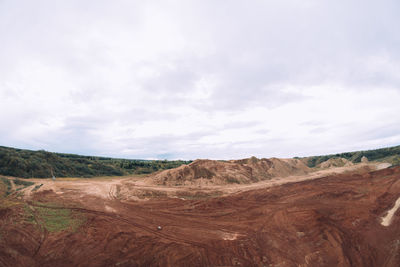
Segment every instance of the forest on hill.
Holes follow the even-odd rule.
[[[192,161],[186,161],[178,160],[174,161],[162,160],[142,160],[120,159],[104,157],[86,156],[71,154],[49,152],[42,150],[36,151],[0,146],[0,175],[28,178],[36,177],[39,178],[48,178],[53,176],[58,177],[86,177],[88,178],[98,176],[119,176],[131,174],[146,174],[162,170],[174,168],[184,164],[188,164]]]
[[[389,162],[393,165],[400,165],[400,146],[391,147],[371,150],[351,152],[318,156],[313,156],[304,158],[306,163],[309,167],[314,167],[323,162],[328,160],[332,158],[344,158],[354,163],[359,163],[364,156],[370,161],[385,161]]]
[[[191,163],[193,161],[174,160],[176,161],[162,160],[119,159],[117,158],[90,156],[85,156],[73,154],[59,153],[55,153],[42,150],[36,151],[0,146],[0,175],[28,178],[36,177],[39,178],[62,177],[84,177],[89,178],[99,176],[119,176],[133,174],[147,174],[163,170],[175,168],[185,164]],[[371,161],[384,161],[389,162],[394,165],[400,165],[400,146],[391,147],[364,151],[348,152],[336,154],[300,158],[306,163],[308,167],[315,167],[319,164],[332,158],[344,158],[357,164],[365,156]]]

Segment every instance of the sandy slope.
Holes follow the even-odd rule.
[[[244,191],[224,196],[187,200],[157,195],[148,196],[148,201],[124,201],[109,195],[118,196],[118,190],[105,196],[100,194],[112,191],[110,189],[137,183],[137,178],[113,181],[101,180],[93,181],[94,190],[86,181],[57,181],[52,185],[48,182],[48,188],[32,194],[22,206],[12,206],[0,209],[0,266],[400,266],[400,226],[398,212],[393,212],[392,223],[386,227],[381,226],[380,219],[393,205],[400,193],[400,168],[391,168],[370,172],[366,168],[369,164],[360,169],[334,169],[343,174],[332,174],[326,177],[305,180],[290,178],[295,183],[286,183],[279,186],[266,186],[261,184],[255,188],[238,185]],[[25,206],[34,210],[39,203],[59,203],[53,209],[66,209],[86,218],[84,223],[79,229],[52,233],[44,231],[36,224],[27,222],[24,216]],[[180,187],[191,192],[191,187]]]
[[[192,185],[226,185],[235,183],[238,184],[247,184],[270,179],[276,177],[284,177],[292,175],[303,175],[313,171],[301,161],[297,159],[279,159],[275,158],[267,159],[258,159],[253,157],[248,159],[226,161],[204,160],[197,160],[188,165],[183,165],[177,168],[160,172],[150,176],[145,180],[148,185],[165,185],[169,186]]]
[[[382,217],[382,222],[380,223],[384,226],[389,226],[391,223],[394,215],[400,206],[400,196],[396,201],[394,206],[388,211],[385,217]]]
[[[107,199],[142,200],[150,199],[155,196],[168,196],[172,197],[183,196],[190,196],[187,191],[200,194],[204,192],[204,196],[211,195],[223,195],[251,190],[269,187],[288,183],[314,179],[346,172],[364,172],[367,170],[374,170],[388,166],[370,162],[344,167],[338,167],[311,172],[307,174],[286,176],[281,177],[277,176],[269,179],[247,184],[238,184],[234,183],[221,185],[222,184],[204,183],[188,183],[187,185],[173,186],[166,186],[154,185],[154,183],[148,181],[155,177],[151,176],[145,179],[142,177],[130,177],[106,179],[66,179],[60,178],[55,181],[48,179],[31,179],[29,180],[43,185],[38,191],[42,191],[51,190],[60,195],[69,192],[73,192],[82,197],[88,195],[95,196]],[[26,196],[30,196],[30,191],[33,187],[26,190]]]

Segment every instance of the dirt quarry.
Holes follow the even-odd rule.
[[[350,166],[354,165],[352,162],[344,158],[332,158],[325,161],[323,162],[316,167],[320,168],[324,168],[322,169],[336,167]]]
[[[391,167],[368,163],[313,172],[305,168],[296,174],[283,172],[282,177],[275,176],[268,161],[249,159],[244,162],[194,162],[184,180],[205,179],[209,172],[195,169],[203,167],[215,174],[210,180],[221,181],[223,172],[230,173],[236,167],[240,175],[234,176],[242,183],[188,184],[182,183],[178,186],[161,185],[165,181],[156,175],[153,183],[148,183],[149,178],[133,177],[114,179],[69,179],[55,181],[34,179],[35,184],[3,196],[0,203],[0,266],[400,266],[400,218],[396,203],[400,196],[400,167]],[[185,166],[169,172],[185,173]],[[8,189],[3,186],[0,193]],[[261,176],[262,170],[268,173]]]
[[[258,159],[254,157],[247,159],[226,161],[204,160],[197,160],[188,165],[184,165],[175,169],[163,171],[146,179],[147,184],[166,185],[172,186],[183,185],[207,185],[211,184],[215,185],[238,184],[245,184],[257,182],[277,177],[286,177],[292,175],[298,175],[310,173],[311,169],[298,159],[279,159],[275,158],[267,159]]]

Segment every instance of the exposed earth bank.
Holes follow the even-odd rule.
[[[226,161],[204,160],[197,160],[188,165],[183,165],[175,169],[167,170],[151,176],[146,180],[148,184],[176,186],[179,185],[194,185],[198,184],[205,185],[214,184],[212,185],[241,184],[245,184],[257,182],[277,177],[286,177],[292,175],[303,175],[312,171],[300,159],[282,159],[274,158],[268,159],[264,158],[260,159],[253,157],[247,159]]]
[[[0,208],[0,266],[400,266],[400,212],[392,212],[388,226],[382,225],[383,220],[394,206],[400,195],[400,166],[374,171],[366,167],[349,173],[335,174],[302,181],[257,187],[242,191],[238,190],[229,194],[194,196],[186,198],[171,197],[167,194],[148,194],[145,201],[134,201],[130,198],[118,197],[125,188],[135,189],[135,183],[129,180],[93,181],[100,186],[90,194],[90,183],[86,183],[86,189],[82,191],[67,187],[68,181],[50,187],[51,182],[36,190],[30,189],[25,198],[18,194],[29,188],[14,192],[2,198]],[[255,168],[263,168],[269,164],[260,160],[254,163],[245,163],[238,169],[247,178],[247,167],[253,167],[253,176],[257,176]],[[231,164],[227,167],[220,170],[229,172]],[[2,195],[8,189],[2,186]],[[211,166],[219,168],[219,163]],[[181,190],[194,190],[188,187]]]

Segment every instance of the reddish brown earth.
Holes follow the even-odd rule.
[[[350,166],[354,165],[352,162],[344,158],[330,158],[332,159],[328,159],[328,160],[321,163],[316,167],[321,168],[323,168],[321,169],[336,167]]]
[[[25,200],[9,197],[4,199],[0,211],[0,266],[400,266],[400,212],[395,213],[390,226],[381,226],[381,219],[400,197],[400,167],[359,174],[339,174],[317,179],[252,190],[221,197],[186,200],[175,198],[158,197],[145,201],[124,201],[101,198],[94,195],[83,196],[71,190],[59,195],[50,190],[33,193],[30,199]],[[51,233],[25,221],[25,207],[35,208],[39,203],[59,203],[55,209],[68,209],[85,218],[85,223],[77,229]],[[162,226],[162,230],[157,230],[157,226]]]
[[[268,159],[264,158],[260,159],[254,157],[247,159],[226,161],[204,160],[197,160],[188,165],[183,165],[174,169],[163,171],[155,175],[150,176],[147,180],[147,184],[175,186],[180,185],[195,185],[197,184],[206,185],[213,184],[211,185],[241,184],[252,183],[270,179],[276,177],[286,177],[292,175],[303,175],[311,172],[311,169],[298,159],[282,159],[274,158]]]

